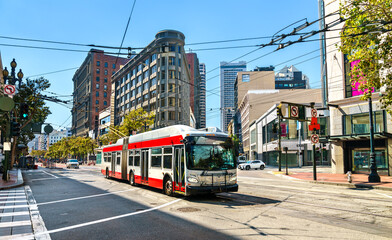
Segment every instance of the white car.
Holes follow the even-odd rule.
[[[259,160],[252,160],[245,163],[239,164],[238,167],[241,170],[259,169],[262,170],[265,168],[265,163],[263,161]]]
[[[68,159],[66,165],[67,168],[79,168],[79,163],[77,159]]]

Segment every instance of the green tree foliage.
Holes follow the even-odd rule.
[[[97,148],[97,144],[93,139],[86,137],[73,137],[64,138],[49,147],[49,149],[45,156],[45,157],[57,159],[64,159],[70,157],[81,158],[85,158],[89,154],[94,153],[94,149]]]
[[[234,156],[237,158],[239,155],[239,138],[235,135],[233,135],[231,136],[234,147]]]
[[[146,112],[142,108],[138,108],[138,109],[130,111],[125,117],[121,125],[120,126],[110,127],[109,133],[103,135],[99,138],[102,144],[106,145],[110,143],[114,143],[120,138],[124,136],[130,136],[133,131],[138,132],[144,132],[149,130],[149,126],[153,125],[155,120],[155,114]]]
[[[46,153],[46,151],[44,150],[32,150],[30,155],[34,157],[44,157]]]
[[[346,20],[344,28],[341,34],[341,44],[340,49],[348,58],[350,62],[360,60],[351,71],[352,84],[359,83],[359,89],[365,92],[361,98],[365,100],[371,97],[371,89],[378,89],[385,85],[387,88],[386,94],[381,98],[382,105],[392,114],[390,106],[392,105],[392,60],[392,0],[345,0],[341,2],[340,11],[341,17]]]
[[[41,92],[45,90],[51,86],[48,80],[42,77],[37,79],[28,79],[22,82],[17,94],[15,95],[13,99],[15,102],[15,107],[13,111],[13,116],[21,125],[21,129],[31,122],[44,122],[47,116],[51,113],[49,109],[42,98]],[[13,137],[14,143],[12,147],[11,166],[13,165],[15,158],[18,154],[16,146],[19,144],[23,144],[25,145],[34,138],[34,134],[30,131],[21,131],[21,135],[18,137]],[[29,107],[29,118],[25,120],[19,119],[19,114],[21,103],[26,103]],[[4,131],[5,123],[8,121],[7,116],[3,115],[0,118],[1,125],[0,126],[1,130]]]

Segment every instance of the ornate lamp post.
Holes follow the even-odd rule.
[[[9,75],[9,71],[8,71],[6,66],[3,71],[2,71],[5,83],[6,83],[6,80],[8,80],[8,84],[15,85],[17,80],[18,82],[19,80],[18,87],[19,88],[22,81],[22,79],[24,75],[21,69],[19,71],[17,74],[17,78],[16,79],[15,72],[15,71],[17,64],[14,58],[13,60],[10,64],[11,68],[11,75]]]

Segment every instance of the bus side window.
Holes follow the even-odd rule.
[[[172,156],[173,148],[171,147],[167,147],[169,148],[164,148],[163,165],[164,168],[168,169],[172,169]]]
[[[108,154],[107,157],[107,161],[110,162],[111,162],[112,154],[110,153],[106,153]]]
[[[152,149],[151,150],[151,167],[156,167],[161,168],[162,162],[162,148],[154,148]]]
[[[138,150],[135,151],[134,160],[134,166],[140,166],[140,151]]]
[[[128,154],[128,164],[129,166],[133,166],[133,153],[134,155],[133,150],[132,150],[128,152],[129,156]]]
[[[104,160],[102,161],[107,162],[107,153],[105,153],[103,154],[104,158],[103,157]]]
[[[119,165],[120,165],[121,161],[121,152],[117,152],[116,160],[116,164]]]

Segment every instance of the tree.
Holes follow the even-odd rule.
[[[391,115],[392,113],[391,107],[392,103],[392,32],[392,0],[343,0],[340,6],[340,13],[342,18],[345,19],[345,25],[341,35],[341,44],[340,49],[347,57],[350,62],[354,62],[350,75],[352,84],[358,86],[359,90],[365,92],[360,99],[365,100],[371,97],[371,90],[386,86],[386,94],[381,97],[381,102]]]
[[[50,84],[48,80],[42,77],[37,79],[27,79],[26,82],[22,82],[17,94],[15,95],[13,99],[15,103],[15,108],[13,111],[13,117],[16,117],[21,125],[21,129],[27,126],[30,122],[44,122],[47,116],[51,113],[49,109],[42,98],[40,93],[50,87]],[[21,131],[21,135],[18,137],[13,137],[13,142],[17,143],[12,145],[11,158],[11,167],[13,164],[17,155],[17,145],[19,144],[23,144],[25,145],[35,137],[31,131]],[[29,115],[28,119],[24,120],[19,119],[18,114],[19,116],[20,106],[24,103],[29,106]],[[4,115],[0,119],[1,123],[1,131],[5,131],[4,127],[7,125],[2,122],[8,121]]]
[[[155,118],[155,114],[151,112],[149,113],[143,110],[143,108],[138,108],[138,109],[130,111],[125,117],[121,125],[119,126],[111,126],[108,134],[100,136],[100,140],[103,145],[107,145],[111,142],[114,143],[120,138],[124,136],[130,136],[134,131],[139,132],[143,132],[148,131],[149,127],[154,124]]]
[[[94,140],[88,137],[75,137],[74,136],[70,137],[64,138],[50,146],[48,151],[45,156],[49,158],[63,159],[69,157],[69,156],[73,157],[84,158],[89,154],[94,153],[94,149],[98,147]]]

